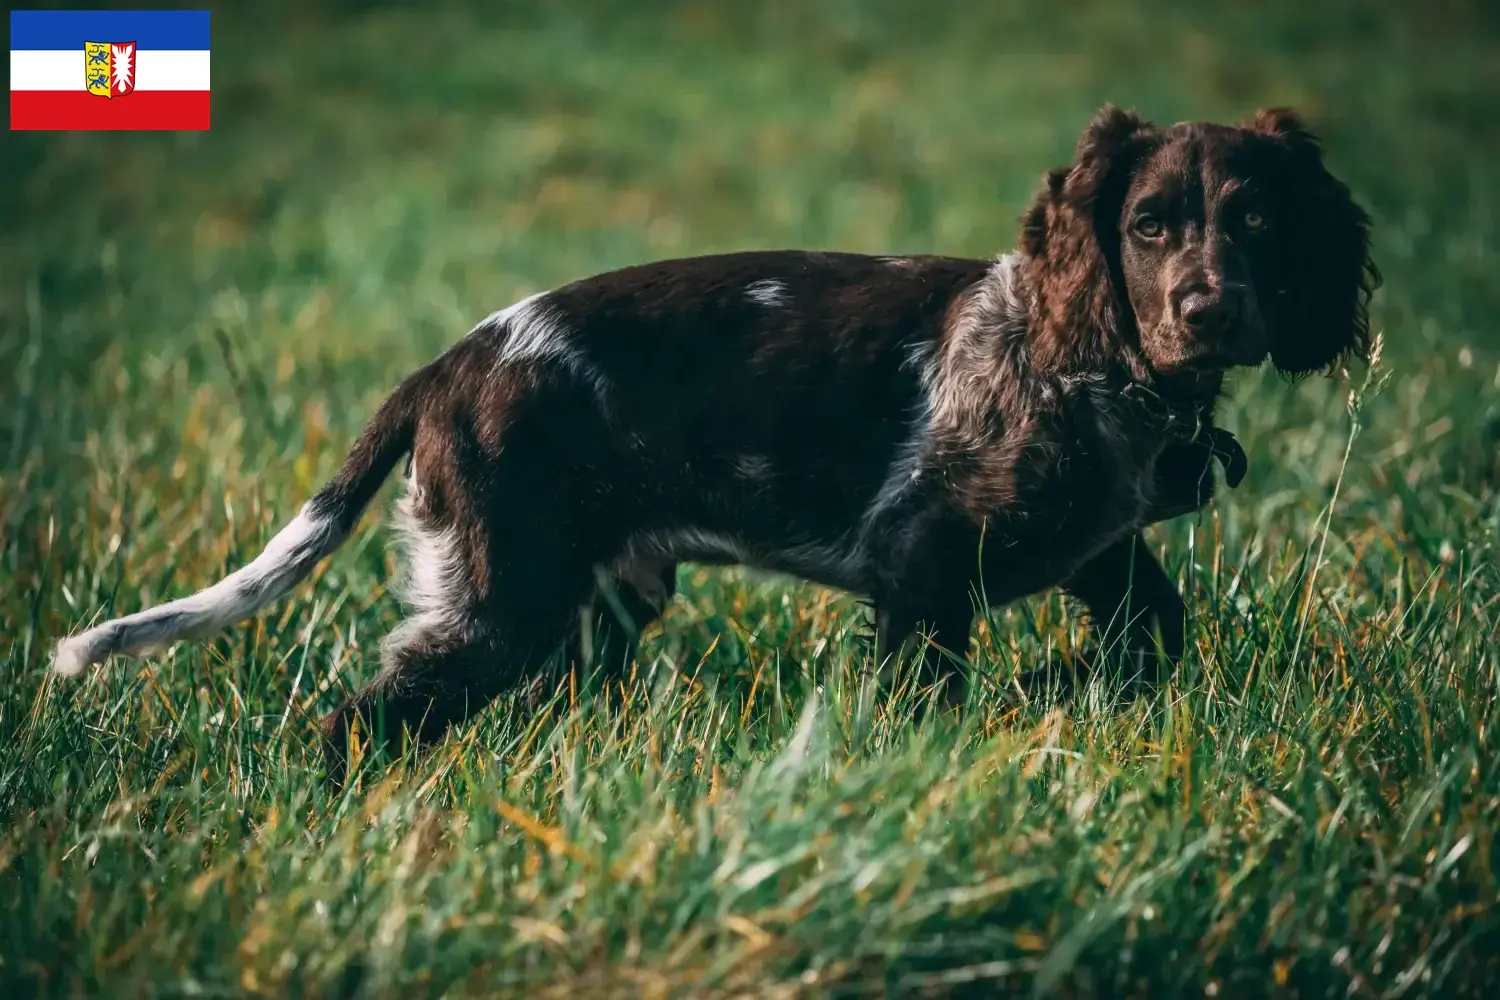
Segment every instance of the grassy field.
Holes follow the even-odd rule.
[[[214,128],[206,134],[7,134],[0,167],[0,995],[392,997],[511,995],[578,997],[910,995],[1401,997],[1479,995],[1500,986],[1500,567],[1500,27],[1474,4],[1273,3],[1012,5],[956,0],[642,4],[601,0],[506,12],[274,3],[214,14]],[[1237,118],[1271,102],[1299,105],[1326,137],[1331,162],[1377,217],[1379,368],[1339,382],[1240,378],[1223,414],[1251,455],[1248,481],[1205,514],[1150,533],[1198,614],[1189,662],[1159,700],[1122,703],[1105,683],[1067,705],[1021,698],[1008,684],[1016,670],[1082,640],[1079,617],[1054,596],[995,612],[981,629],[977,690],[966,714],[922,723],[863,682],[862,614],[850,598],[774,577],[691,569],[627,689],[589,698],[565,688],[542,714],[505,701],[425,757],[366,765],[341,797],[321,785],[314,720],[375,669],[378,638],[397,620],[383,503],[294,600],[217,640],[63,685],[45,674],[50,643],[76,626],[200,588],[250,558],[330,472],[384,391],[490,311],[536,289],[633,261],[707,251],[780,246],[989,255],[1010,246],[1025,199],[1107,98],[1160,119]]]

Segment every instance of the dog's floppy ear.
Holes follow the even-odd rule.
[[[1275,141],[1283,168],[1279,184],[1283,213],[1277,223],[1291,228],[1282,244],[1290,258],[1282,304],[1271,337],[1271,360],[1282,373],[1295,377],[1326,369],[1349,357],[1366,358],[1369,346],[1368,302],[1381,277],[1369,257],[1370,217],[1353,199],[1348,188],[1326,170],[1318,142],[1295,111],[1284,107],[1258,110],[1248,128]]]
[[[1136,114],[1109,104],[1100,110],[1079,137],[1072,166],[1050,170],[1037,197],[1022,218],[1021,250],[1027,258],[1037,299],[1032,339],[1033,362],[1044,369],[1079,363],[1096,366],[1108,360],[1110,344],[1131,320],[1122,309],[1124,298],[1119,265],[1119,215],[1133,169],[1147,149],[1156,128]]]

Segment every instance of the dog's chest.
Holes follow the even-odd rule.
[[[1082,473],[1083,481],[1076,475],[1064,488],[1085,488],[1090,484],[1117,511],[1118,531],[1138,527],[1153,499],[1157,460],[1166,445],[1165,436],[1142,420],[1138,411],[1122,399],[1106,398],[1095,402],[1080,418],[1080,437],[1090,444]],[[1088,433],[1090,425],[1093,433],[1091,442]]]
[[[985,563],[994,570],[1026,578],[1027,587],[1051,585],[1115,541],[1145,523],[1155,490],[1156,462],[1166,442],[1122,402],[1090,398],[1019,421],[975,463],[972,472],[956,481],[954,500],[966,508],[969,518],[983,520],[987,534]]]

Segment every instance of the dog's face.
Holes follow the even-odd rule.
[[[1211,371],[1263,362],[1270,351],[1266,320],[1261,308],[1262,288],[1274,302],[1279,259],[1278,236],[1290,225],[1266,192],[1267,180],[1255,177],[1255,158],[1247,155],[1241,130],[1181,128],[1170,131],[1165,141],[1132,172],[1119,219],[1120,272],[1142,350],[1159,373],[1170,375],[1185,371]]]
[[[1025,219],[1023,249],[1036,260],[1042,323],[1041,347],[1095,361],[1109,350],[1111,338],[1133,345],[1156,376],[1215,375],[1234,365],[1257,365],[1269,356],[1279,369],[1293,376],[1328,367],[1344,355],[1362,355],[1367,346],[1366,302],[1378,277],[1368,260],[1368,218],[1323,166],[1316,143],[1291,111],[1262,111],[1244,128],[1191,122],[1163,129],[1109,106],[1084,131],[1073,166],[1050,173],[1047,186]]]

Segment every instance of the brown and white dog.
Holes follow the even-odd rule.
[[[380,407],[338,473],[252,563],[201,593],[94,627],[59,644],[54,669],[71,676],[115,653],[145,656],[181,638],[212,635],[286,594],[346,538],[390,471],[409,453],[407,488],[398,508],[410,555],[408,599],[416,612],[388,639],[379,676],[326,720],[332,765],[340,768],[349,725],[428,742],[536,669],[575,634],[579,614],[606,591],[614,617],[642,627],[672,594],[677,560],[752,564],[855,592],[874,601],[879,661],[919,631],[961,655],[966,650],[976,592],[995,605],[1056,586],[1083,600],[1108,640],[1173,661],[1183,652],[1185,603],[1139,538],[1142,526],[1201,507],[1213,495],[1212,456],[1221,456],[1232,486],[1243,471],[1244,454],[1211,420],[1228,369],[1270,361],[1288,375],[1311,373],[1368,349],[1367,301],[1379,278],[1368,256],[1369,218],[1324,166],[1316,143],[1293,111],[1263,110],[1244,128],[1192,122],[1163,128],[1109,105],[1084,130],[1072,166],[1052,171],[1024,218],[1019,248],[992,261],[807,252],[749,252],[632,266],[531,297],[484,320],[442,356],[403,381]],[[948,670],[948,697],[961,696],[962,674]]]

